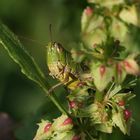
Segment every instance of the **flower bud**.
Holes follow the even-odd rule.
[[[124,100],[122,100],[118,102],[119,107],[120,106],[124,106],[125,104]]]
[[[54,120],[53,127],[54,131],[62,132],[71,130],[73,126],[73,123],[71,118],[70,118],[66,115],[61,115],[61,116]]]
[[[35,136],[34,139],[35,140],[47,139],[50,138],[53,132],[52,125],[48,120],[42,120],[41,123],[37,124],[39,125],[39,127]]]
[[[71,118],[67,118],[63,123],[62,125],[66,125],[73,124],[73,122]]]
[[[75,101],[69,101],[69,105],[71,109],[75,108],[77,106]]]
[[[92,8],[88,6],[85,10],[85,14],[88,16],[91,16],[93,13],[93,9]]]
[[[127,108],[125,111],[124,109],[124,118],[127,122],[128,118],[129,120],[132,114]]]
[[[100,66],[100,73],[101,77],[103,77],[106,71],[106,69],[104,65]]]
[[[92,74],[94,79],[94,83],[96,87],[99,91],[103,91],[107,86],[109,83],[110,81],[111,83],[114,72],[112,67],[108,67],[102,64],[96,64],[94,62],[91,68],[91,73],[92,71],[91,75]]]
[[[140,70],[138,65],[135,60],[131,59],[127,59],[123,61],[124,67],[127,73],[130,74],[135,75],[139,75],[140,74]]]
[[[52,125],[53,124],[49,123],[45,126],[44,131],[46,134],[50,129]]]

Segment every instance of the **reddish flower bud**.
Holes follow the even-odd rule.
[[[68,125],[71,124],[69,125],[73,124],[73,122],[71,118],[67,118],[63,123],[62,125]]]
[[[77,135],[73,137],[72,140],[81,140],[80,136],[77,136]]]
[[[89,7],[88,6],[85,10],[85,12],[87,16],[91,16],[93,12],[93,9]]]
[[[127,109],[125,110],[124,111],[124,117],[126,121],[131,117],[132,113]]]
[[[118,102],[119,107],[120,106],[124,106],[125,104],[126,103],[122,100]]]
[[[74,101],[69,101],[69,105],[71,109],[75,108],[76,106],[76,102]]]
[[[104,65],[100,66],[100,71],[101,77],[103,77],[105,73],[106,69]]]
[[[123,61],[124,67],[127,73],[130,74],[136,75],[140,74],[140,70],[138,65],[135,60],[131,59],[126,59],[128,60]]]
[[[49,123],[45,126],[44,131],[44,133],[47,133],[52,125],[53,124]]]

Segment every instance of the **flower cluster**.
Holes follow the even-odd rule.
[[[136,83],[137,77],[140,73],[140,70],[138,62],[139,53],[137,53],[129,50],[136,45],[135,38],[131,28],[137,29],[140,25],[139,16],[139,7],[137,2],[131,1],[126,2],[125,0],[87,0],[91,5],[84,9],[81,20],[81,41],[77,48],[72,48],[71,54],[64,49],[61,44],[51,43],[48,50],[47,61],[51,76],[52,76],[60,81],[62,85],[69,89],[67,100],[69,108],[66,114],[56,119],[51,123],[48,121],[43,121],[39,124],[39,128],[35,137],[35,140],[70,140],[99,139],[101,133],[113,133],[113,128],[117,127],[125,134],[129,135],[132,122],[133,122],[132,113],[129,108],[129,100],[135,97],[131,90]]]
[[[76,134],[76,129],[74,129],[74,125],[72,119],[70,118],[66,115],[63,115],[58,118],[53,120],[55,121],[52,123],[47,120],[42,120],[41,123],[38,124],[39,126],[37,133],[34,139],[35,140],[85,140],[84,138],[84,134],[78,134],[78,130]]]

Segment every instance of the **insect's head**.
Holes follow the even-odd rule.
[[[61,44],[53,41],[52,34],[52,28],[51,23],[49,27],[50,33],[50,37],[51,41],[48,45],[47,47],[48,51],[55,53],[59,53],[57,54],[62,53],[63,53],[64,50]]]

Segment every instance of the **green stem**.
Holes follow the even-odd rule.
[[[51,100],[60,111],[64,114],[68,115],[69,116],[68,112],[66,110],[58,100],[56,96],[55,97],[55,93],[54,95],[50,95],[49,97]]]
[[[86,133],[90,140],[95,140],[89,133],[87,130]]]
[[[99,139],[97,140],[103,140],[107,139],[106,135],[107,136],[105,133],[99,132]]]
[[[47,88],[43,82],[42,84],[40,84],[46,94],[57,108],[58,108],[61,113],[66,114],[69,116],[70,116],[68,112],[66,110],[62,105],[62,103],[60,103],[56,95],[54,94],[56,93],[53,93],[49,94],[48,87],[47,89],[48,85],[47,86]]]
[[[99,102],[101,102],[103,100],[104,94],[102,92],[96,91],[95,96],[95,100]]]

